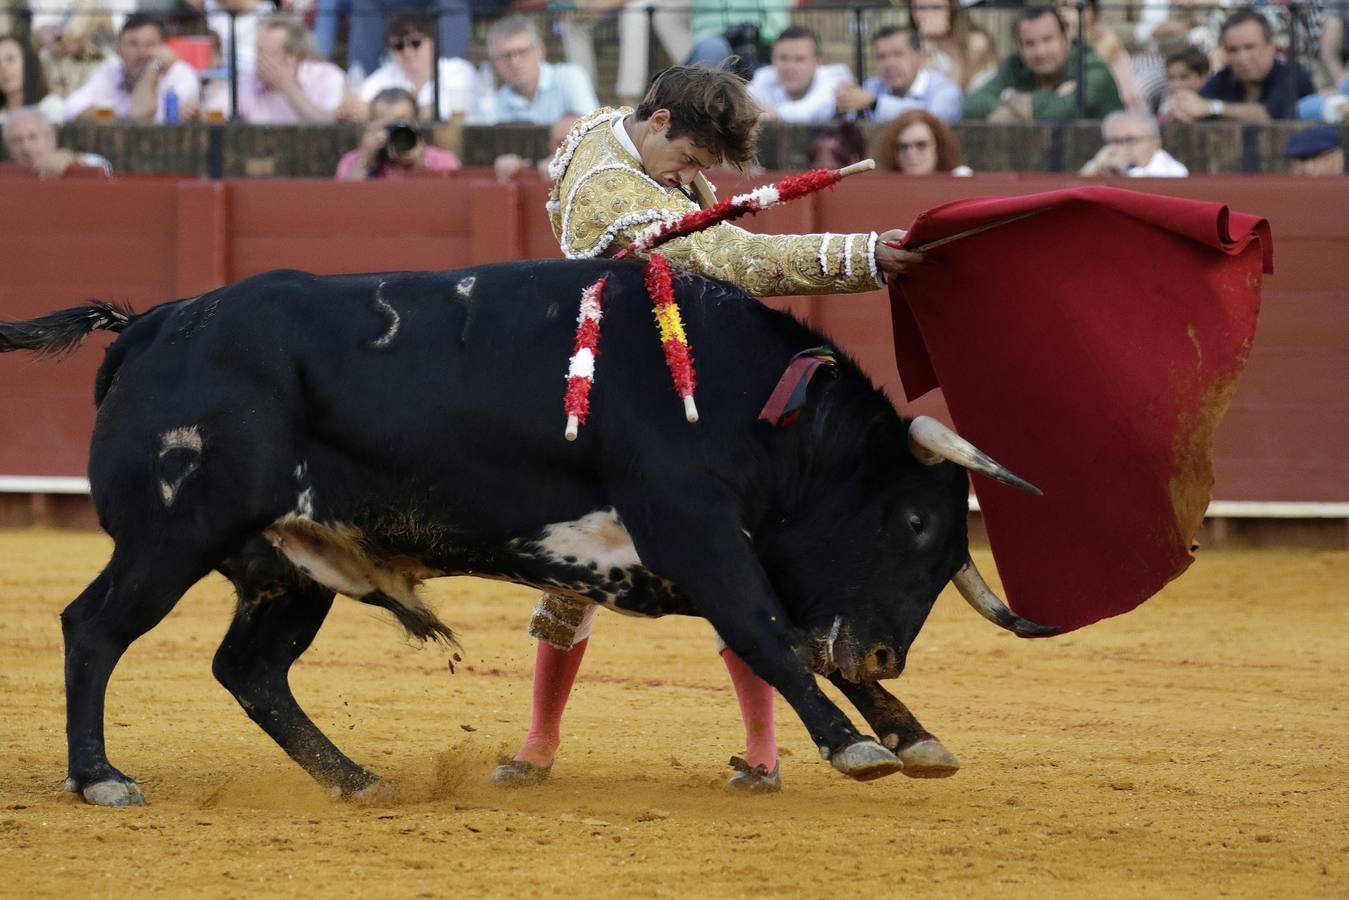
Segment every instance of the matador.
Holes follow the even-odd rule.
[[[565,257],[577,259],[611,256],[628,245],[643,228],[716,203],[715,193],[703,172],[720,163],[742,166],[753,159],[759,112],[746,92],[743,81],[731,73],[700,67],[673,67],[657,78],[639,108],[603,108],[579,120],[559,147],[548,172],[555,179],[546,209]],[[788,235],[761,235],[725,223],[664,243],[659,250],[674,268],[731,282],[752,296],[809,295],[872,291],[922,257],[891,246],[904,232]],[[521,750],[494,772],[494,781],[515,785],[537,783],[548,776],[560,738],[560,719],[591,633],[596,604],[546,592],[532,617],[529,631],[538,641],[530,729]],[[737,771],[726,785],[733,790],[778,791],[781,784],[774,724],[773,689],[718,639],[740,706],[746,732],[747,756],[731,760]],[[905,762],[954,772],[956,759],[924,731],[924,758]]]

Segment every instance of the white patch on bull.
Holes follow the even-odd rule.
[[[835,656],[835,646],[841,633],[843,620],[841,615],[835,618],[826,639],[825,650],[826,659],[829,667],[832,669],[837,667]]]
[[[157,456],[161,463],[170,452],[177,450],[184,450],[199,456],[203,448],[203,442],[199,428],[195,426],[186,426],[167,431],[161,434],[161,447]],[[167,507],[172,505],[184,481],[198,466],[198,460],[194,459],[189,462],[171,479],[160,477],[159,489],[163,503]]]
[[[199,428],[195,426],[187,426],[170,430],[161,435],[161,454],[171,449],[182,448],[201,452],[203,444]]]
[[[456,291],[459,296],[465,300],[470,299],[476,282],[476,276],[468,276],[459,280],[456,284]]]
[[[296,568],[318,583],[338,593],[358,599],[378,590],[409,610],[420,611],[426,608],[415,592],[423,579],[443,574],[409,557],[380,559],[370,556],[365,549],[360,532],[343,524],[324,525],[292,513],[276,521],[262,533]]]
[[[383,349],[389,346],[398,333],[401,323],[401,318],[399,314],[387,300],[382,296],[386,283],[382,281],[376,289],[375,298],[376,307],[388,318],[389,324],[385,333],[370,344],[373,349]]]
[[[301,461],[295,468],[293,474],[296,481],[303,481],[307,475],[307,462]]]
[[[590,513],[576,521],[555,523],[545,526],[539,538],[531,542],[535,546],[537,555],[562,563],[567,556],[576,559],[575,565],[586,566],[593,562],[601,573],[616,567],[625,570],[640,566],[640,560],[629,534],[612,507]]]
[[[309,487],[300,493],[297,499],[297,504],[293,515],[302,519],[312,519],[314,514],[313,493],[312,487]]]

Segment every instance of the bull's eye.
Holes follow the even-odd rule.
[[[916,534],[922,534],[925,527],[923,520],[917,515],[911,515],[909,518],[909,525],[912,531]]]

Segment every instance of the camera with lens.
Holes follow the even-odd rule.
[[[377,163],[389,162],[397,164],[407,159],[422,142],[422,134],[420,126],[416,122],[406,119],[397,119],[385,125],[387,136],[385,145],[381,149]]]
[[[755,70],[765,63],[769,57],[768,49],[762,39],[760,27],[756,22],[745,21],[733,24],[726,28],[723,36],[731,48],[732,54],[731,70],[748,80],[752,78]]]

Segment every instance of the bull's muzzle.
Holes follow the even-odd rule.
[[[863,662],[863,677],[867,680],[878,680],[899,677],[903,667],[903,656],[892,648],[882,645],[878,645],[871,648],[866,655]]]
[[[886,644],[876,643],[865,649],[839,616],[835,619],[827,633],[816,635],[815,670],[825,676],[836,670],[847,680],[855,683],[899,677],[904,667],[905,654]]]

